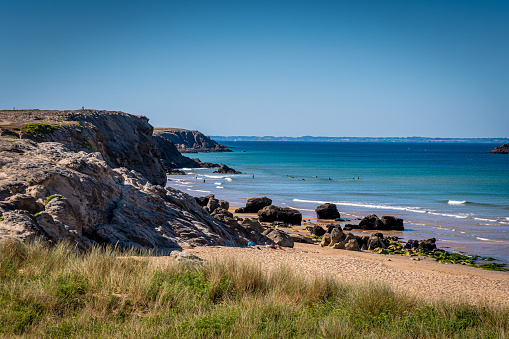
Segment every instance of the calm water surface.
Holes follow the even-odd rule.
[[[373,213],[379,215],[394,215],[405,219],[405,230],[398,235],[405,239],[437,238],[439,246],[448,247],[453,250],[498,258],[509,264],[509,155],[485,154],[497,145],[487,144],[440,143],[333,143],[302,142],[224,142],[234,148],[234,152],[199,154],[200,160],[226,164],[244,173],[240,175],[218,175],[207,169],[187,170],[187,176],[170,176],[169,185],[196,196],[214,193],[217,198],[227,200],[234,204],[243,205],[248,197],[267,195],[277,204],[298,208],[306,216],[315,216],[314,209],[323,202],[332,202],[337,204],[342,216],[353,218]],[[186,154],[193,157],[197,154]]]

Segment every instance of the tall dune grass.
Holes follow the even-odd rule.
[[[36,243],[27,245],[14,241],[0,243],[0,337],[90,338],[103,337],[141,338],[209,338],[213,337],[266,338],[322,337],[327,338],[506,338],[509,332],[509,309],[502,308],[443,302],[431,304],[410,296],[399,293],[382,284],[373,282],[352,284],[325,277],[306,279],[284,266],[270,272],[264,272],[258,264],[249,265],[232,260],[212,261],[204,263],[178,262],[169,259],[158,265],[150,258],[150,253],[121,252],[112,248],[95,248],[84,254],[78,254],[63,245],[48,248]]]

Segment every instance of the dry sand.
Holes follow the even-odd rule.
[[[216,246],[208,247],[198,247],[186,250],[205,260],[231,258],[241,261],[259,264],[266,270],[270,270],[283,264],[289,266],[298,274],[310,277],[320,275],[334,276],[340,279],[353,282],[373,280],[386,282],[397,291],[402,291],[416,295],[430,301],[437,301],[441,299],[467,302],[475,304],[491,304],[509,306],[509,273],[489,271],[460,265],[439,263],[430,258],[417,257],[410,257],[399,255],[383,255],[370,252],[350,251],[327,248],[322,248],[317,244],[306,244],[296,243],[295,248],[285,248],[281,250],[268,249],[262,246],[258,246],[247,248],[223,247]]]

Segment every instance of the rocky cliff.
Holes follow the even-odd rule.
[[[156,128],[154,130],[154,134],[165,138],[174,143],[179,151],[185,153],[210,152],[231,152],[231,148],[220,144],[206,136],[200,132],[195,130],[189,130],[173,128]]]
[[[487,153],[502,154],[509,154],[509,144],[504,144],[499,146],[497,146],[491,151]]]
[[[111,168],[124,167],[139,172],[153,184],[165,185],[167,179],[163,166],[160,160],[161,154],[152,135],[153,128],[148,122],[148,118],[119,112],[91,110],[61,111],[32,110],[28,111],[0,111],[0,135],[15,138],[33,140],[37,142],[59,142],[65,144],[73,151],[99,152]]]
[[[121,246],[140,248],[153,248],[161,252],[168,252],[178,247],[205,244],[241,245],[248,241],[244,234],[215,219],[190,196],[182,192],[161,186],[166,180],[160,153],[147,118],[118,112],[90,111],[34,111],[26,112],[0,111],[0,239],[12,237],[25,241],[37,238],[51,243],[66,241],[82,251],[95,244],[117,244]]]

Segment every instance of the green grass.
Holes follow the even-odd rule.
[[[22,130],[33,134],[38,137],[43,137],[47,134],[49,134],[57,130],[60,126],[56,125],[44,124],[27,124],[20,128]]]
[[[63,196],[59,194],[54,194],[50,196],[46,199],[44,206],[45,206],[53,199],[58,197],[62,198]]]
[[[455,303],[439,302],[432,304],[399,293],[380,283],[346,283],[325,277],[305,279],[283,265],[273,272],[263,271],[259,265],[241,264],[232,260],[209,262],[203,264],[181,263],[164,259],[157,266],[147,253],[121,252],[112,248],[95,248],[84,254],[78,254],[62,244],[49,248],[38,244],[25,245],[15,241],[0,243],[0,337],[61,338],[205,338],[222,337],[251,338],[501,338],[509,334],[509,309]]]

